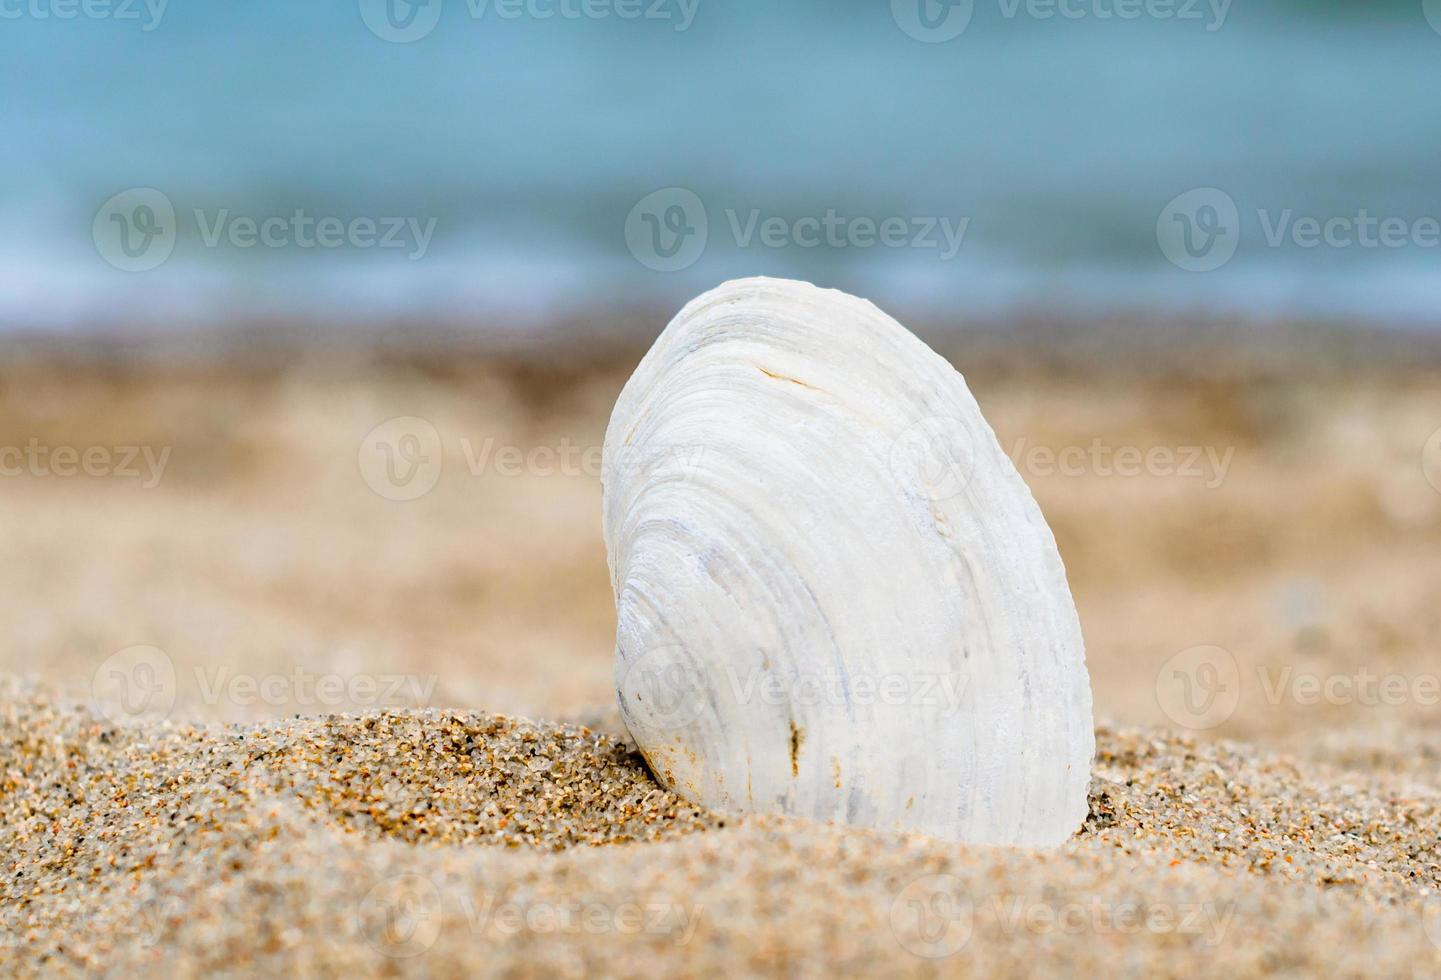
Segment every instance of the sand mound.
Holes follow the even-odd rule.
[[[0,702],[0,901],[7,972],[237,971],[276,974],[676,973],[753,971],[820,974],[837,969],[969,973],[1135,968],[1160,973],[1421,972],[1441,966],[1441,809],[1434,789],[1303,768],[1242,746],[1102,728],[1090,819],[1073,843],[1052,855],[973,848],[775,818],[731,820],[697,810],[657,786],[620,740],[583,729],[465,713],[426,711],[300,719],[255,727],[116,726],[38,691],[12,693]]]

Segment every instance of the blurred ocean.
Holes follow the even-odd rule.
[[[1441,2],[1273,3],[1172,0],[473,0],[204,3],[147,0],[0,0],[0,218],[0,324],[9,329],[92,329],[121,324],[183,329],[248,317],[537,323],[555,315],[678,301],[729,276],[795,275],[867,295],[888,308],[965,317],[1044,313],[1317,317],[1441,326],[1441,112]]]

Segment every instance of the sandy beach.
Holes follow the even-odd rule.
[[[613,613],[600,534],[598,451],[608,413],[635,353],[588,365],[445,352],[136,359],[16,350],[0,366],[0,510],[0,610],[9,629],[0,653],[0,958],[6,973],[400,975],[976,974],[1430,975],[1441,968],[1441,611],[1441,389],[1433,355],[1274,357],[1223,343],[1160,356],[1100,357],[1081,344],[1018,348],[978,344],[947,347],[1054,528],[1080,611],[1099,727],[1089,818],[1075,839],[1055,853],[994,850],[789,820],[704,813],[656,785],[618,723],[611,672]]]
[[[1152,732],[1101,729],[1090,816],[1078,837],[1056,854],[973,848],[774,818],[729,819],[700,811],[658,788],[620,740],[583,729],[448,711],[386,713],[205,730],[173,725],[119,728],[38,695],[10,692],[4,705],[7,954],[17,972],[297,972],[303,975],[526,975],[827,974],[839,970],[989,975],[1125,968],[1150,975],[1426,975],[1441,962],[1441,871],[1435,834],[1441,802],[1435,788],[1308,767],[1232,743],[1208,743]]]

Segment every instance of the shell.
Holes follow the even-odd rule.
[[[1054,846],[1069,838],[1085,818],[1094,742],[1091,697],[1078,618],[1051,530],[957,371],[906,329],[865,300],[798,282],[758,278],[728,282],[690,302],[659,337],[619,396],[603,445],[604,531],[617,610],[616,681],[623,720],[658,778],[685,798],[720,811],[772,812],[984,844]]]

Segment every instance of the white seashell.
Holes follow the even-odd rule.
[[[758,278],[729,282],[688,303],[648,352],[616,403],[604,444],[604,529],[617,607],[616,679],[623,719],[660,780],[691,800],[721,811],[774,812],[986,844],[1059,845],[1085,818],[1094,741],[1090,690],[1079,623],[1052,533],[958,373],[916,337],[865,300],[798,282]]]

